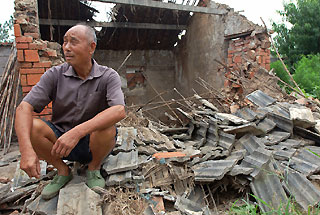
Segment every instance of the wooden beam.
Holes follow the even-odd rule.
[[[224,9],[220,9],[204,7],[186,5],[170,3],[166,3],[158,1],[148,0],[90,0],[92,1],[96,1],[108,3],[121,4],[126,4],[130,5],[139,6],[149,7],[165,9],[191,12],[200,13],[205,13],[210,14],[221,15],[226,13],[228,12]]]
[[[153,29],[172,30],[186,30],[188,26],[184,25],[167,25],[163,24],[143,23],[138,23],[118,22],[103,22],[89,21],[91,22],[86,22],[86,24],[92,27],[100,27],[121,28],[125,28],[146,29]],[[64,20],[50,19],[52,20],[46,19],[40,19],[39,21],[40,25],[46,25],[67,26],[73,26],[79,23],[80,23],[80,21],[74,20]]]

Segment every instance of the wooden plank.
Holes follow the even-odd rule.
[[[86,22],[86,24],[92,27],[101,27],[120,28],[124,28],[145,29],[153,29],[172,30],[186,30],[188,26],[184,25],[167,25],[163,24],[143,23],[139,23],[119,22],[103,22],[89,21],[91,22]],[[81,22],[77,20],[63,20],[51,19],[53,20],[45,19],[39,19],[40,25],[47,25],[68,26],[73,26],[79,23]]]
[[[93,0],[91,1],[96,1],[108,3],[123,4],[148,7],[165,9],[174,10],[203,13],[219,15],[222,15],[228,12],[224,9],[220,9],[204,7],[185,5],[179,4],[167,3],[149,0]]]

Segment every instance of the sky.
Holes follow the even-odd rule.
[[[276,10],[283,10],[283,0],[267,0],[269,1],[261,0],[216,0],[216,2],[226,4],[235,9],[235,11],[241,11],[240,14],[244,15],[251,21],[257,24],[262,25],[260,18],[261,16],[266,23],[268,28],[271,28],[271,20],[278,22],[280,22],[281,18],[279,14],[277,14]],[[10,18],[14,11],[14,0],[2,0],[2,5],[0,8],[0,23],[3,23]],[[94,3],[98,5],[94,6],[101,12],[97,17],[97,21],[101,21],[106,18],[106,11],[109,10],[109,4],[98,2]]]

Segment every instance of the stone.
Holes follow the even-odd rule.
[[[313,116],[312,111],[308,108],[289,108],[290,114],[290,119],[293,120],[294,125],[297,126],[304,128],[308,128],[313,127],[316,123]]]
[[[102,210],[100,202],[100,195],[96,193],[87,187],[85,183],[81,183],[79,184],[67,185],[66,187],[61,189],[59,195],[59,199],[57,207],[57,215],[73,214],[84,215],[102,215]]]

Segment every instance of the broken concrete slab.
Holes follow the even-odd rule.
[[[222,179],[226,173],[230,171],[236,164],[237,160],[233,159],[234,160],[212,160],[200,163],[192,168],[194,172],[195,177],[195,181],[200,182],[213,182],[213,181]]]
[[[256,150],[259,148],[265,148],[265,146],[263,142],[258,138],[254,136],[251,134],[247,134],[245,135],[239,139],[239,141],[248,152],[250,154],[251,154]]]
[[[231,122],[235,124],[236,125],[240,125],[245,124],[250,122],[246,120],[234,115],[225,113],[216,113],[215,117],[220,120],[222,121]]]
[[[235,134],[238,136],[241,136],[246,134],[249,133],[257,136],[265,134],[263,130],[257,127],[255,123],[249,123],[239,126],[235,126],[231,128],[225,129],[224,128],[224,132],[228,133]]]
[[[308,108],[291,108],[293,107],[289,108],[290,114],[290,119],[293,120],[294,125],[297,126],[304,128],[308,128],[313,127],[316,123],[313,116],[312,111]]]
[[[250,122],[251,122],[257,119],[258,117],[258,115],[252,110],[246,107],[247,108],[243,108],[239,110],[235,113],[235,115]]]
[[[281,207],[285,207],[288,200],[279,178],[271,163],[268,163],[270,164],[264,166],[265,171],[261,171],[261,173],[250,183],[250,187],[255,197],[260,198],[257,201],[259,205],[263,212],[277,211]],[[264,202],[260,201],[261,198]]]
[[[290,148],[288,149],[284,149],[275,151],[273,154],[274,158],[278,160],[287,160],[287,161],[293,157],[297,151],[298,150]]]
[[[269,134],[262,138],[260,138],[265,140],[261,140],[265,143],[264,144],[268,146],[277,144],[289,138],[291,134],[286,132],[276,131],[274,131],[270,133]]]
[[[276,123],[276,126],[281,129],[290,133],[291,135],[293,132],[293,121],[287,118],[277,114],[273,113],[268,113],[267,118]]]
[[[315,141],[316,143],[320,144],[320,135],[307,129],[301,127],[295,126],[294,129],[295,134],[299,135],[304,138]]]
[[[257,127],[262,130],[263,130],[266,135],[268,133],[276,127],[276,123],[275,123],[271,120],[267,118],[264,119],[257,124]]]
[[[281,163],[284,167],[285,168],[289,167],[295,170],[308,177],[309,176],[315,173],[319,172],[320,168],[320,167],[314,164],[302,159],[298,158],[294,156],[288,161],[284,161]]]
[[[209,108],[213,110],[214,111],[219,111],[218,108],[217,108],[211,103],[205,99],[204,99],[198,95],[196,94],[194,94],[194,97],[200,101],[204,106]]]
[[[122,185],[132,180],[132,175],[131,171],[125,171],[127,172],[122,172],[113,174],[108,176],[106,180],[106,186]]]
[[[137,134],[137,130],[132,127],[120,127],[122,128],[118,128],[118,136],[116,144],[116,146],[113,151],[114,152],[116,153],[121,152],[128,152],[133,150],[136,148],[134,144]]]
[[[246,96],[247,100],[248,99],[255,104],[260,107],[266,107],[275,103],[277,101],[260,90],[257,90],[252,93]]]
[[[57,213],[58,196],[55,197],[49,200],[43,200],[40,194],[31,204],[30,203],[27,207],[27,209],[31,212],[35,214],[54,215],[58,214]]]
[[[285,180],[283,180],[283,184],[295,199],[300,206],[307,212],[310,206],[312,207],[318,204],[320,200],[320,191],[304,176],[298,173],[298,172],[288,170],[286,171],[285,172]]]
[[[254,170],[254,168],[247,167],[243,167],[239,165],[235,165],[231,170],[231,171],[226,174],[232,176],[243,175],[247,175],[251,174]]]
[[[60,190],[59,195],[59,199],[57,207],[57,215],[73,214],[86,215],[90,214],[91,215],[102,215],[102,212],[100,195],[96,193],[87,187],[85,183],[76,184],[68,185]]]
[[[235,141],[235,139],[236,135],[230,134],[220,131],[219,132],[219,137],[218,146],[220,146],[230,152],[231,152],[232,149],[234,145]]]
[[[279,143],[279,146],[283,146],[293,148],[300,148],[302,146],[303,142],[300,140],[290,139],[288,139],[284,141]]]
[[[273,154],[269,151],[263,148],[258,148],[251,154],[245,157],[242,161],[240,165],[241,167],[245,167],[254,168],[254,170],[250,175],[254,178],[258,176],[261,171],[264,171],[265,167],[266,166],[267,166],[271,159],[272,155]]]
[[[174,206],[175,208],[183,213],[187,214],[188,215],[209,215],[211,214],[208,208],[206,207],[202,208],[196,203],[183,197],[178,196]]]
[[[112,174],[125,171],[136,169],[138,166],[138,151],[132,151],[128,153],[122,152],[121,152],[114,156],[112,155],[108,156],[106,160],[103,165],[103,169],[109,174]]]

